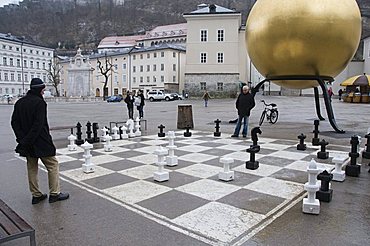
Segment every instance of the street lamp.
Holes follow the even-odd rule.
[[[23,42],[24,38],[22,36],[21,41],[21,68],[22,84],[22,96],[24,96],[25,89],[24,78],[24,70],[23,55]]]

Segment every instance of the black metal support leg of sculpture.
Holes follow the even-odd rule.
[[[320,104],[319,99],[319,92],[317,87],[314,87],[315,104],[316,108],[316,112],[319,120],[325,120],[325,119],[321,114]]]
[[[266,78],[265,80],[263,80],[256,85],[251,91],[252,94],[254,95],[258,92],[260,88],[264,83],[268,81]]]
[[[339,129],[335,120],[335,118],[332,106],[331,101],[328,94],[327,88],[323,79],[318,79],[318,82],[323,92],[323,95],[327,113],[328,119],[331,125],[336,132],[341,133],[345,133],[345,131]]]

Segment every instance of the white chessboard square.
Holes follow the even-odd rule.
[[[158,157],[156,155],[152,154],[143,154],[138,156],[127,158],[127,159],[132,161],[139,162],[145,164],[152,164],[157,162],[158,161]]]
[[[113,146],[121,146],[133,144],[131,143],[133,142],[125,139],[121,139],[123,140],[112,140],[111,142]]]
[[[103,154],[107,155],[123,152],[131,150],[126,148],[115,146],[112,144],[111,143],[112,147],[112,151],[108,152],[105,151],[104,148],[96,149],[93,151]]]
[[[81,166],[81,168],[79,168],[70,170],[62,171],[60,173],[65,176],[74,180],[78,181],[82,181],[84,180],[102,176],[114,173],[114,171],[98,166],[95,166],[95,171],[91,173],[84,173]]]
[[[282,151],[277,151],[270,154],[267,156],[271,156],[272,158],[276,158],[276,157],[288,159],[295,160],[299,160],[304,158],[308,156],[309,154],[307,153],[293,152],[281,150]]]
[[[61,163],[68,162],[78,160],[77,158],[74,158],[70,156],[62,155],[57,155],[56,158],[60,164]]]
[[[192,162],[199,163],[207,161],[215,158],[215,156],[201,153],[192,153],[184,155],[183,155],[177,158],[180,160],[182,160]]]
[[[214,143],[227,144],[234,144],[243,143],[243,141],[238,139],[226,138],[222,139],[217,139],[213,141]]]
[[[113,197],[126,203],[133,204],[167,192],[171,190],[170,188],[143,180],[140,180],[102,190],[105,193]]]
[[[181,139],[177,141],[175,141],[175,146],[176,144],[176,142],[184,144],[190,144],[188,145],[194,144],[192,145],[196,144],[195,145],[197,144],[206,143],[207,141],[195,139],[193,138],[185,138],[187,139],[183,138],[185,139]]]
[[[81,153],[85,151],[81,148],[82,147],[76,146],[76,150],[74,151],[69,151],[68,148],[64,148],[58,149],[56,151],[57,154],[64,155],[72,154],[77,153]]]
[[[193,176],[203,178],[207,178],[216,175],[222,170],[224,170],[220,167],[218,167],[202,164],[195,164],[179,169],[175,170],[178,172],[179,172]]]
[[[158,171],[158,167],[151,165],[142,165],[144,166],[140,166],[128,169],[123,170],[118,172],[118,173],[132,177],[139,179],[146,179],[152,177],[153,177],[154,172]],[[164,169],[166,170],[164,171],[170,171],[168,170]]]
[[[299,161],[296,161],[284,167],[285,168],[295,170],[306,172],[307,170],[307,166],[308,168],[309,161],[297,160]]]
[[[95,164],[93,165],[98,165],[110,162],[113,162],[122,160],[122,158],[120,157],[115,156],[111,155],[100,155],[96,156],[92,156],[91,159],[91,163]],[[85,161],[83,157],[81,160],[81,161]]]
[[[154,154],[154,151],[158,149],[159,147],[160,146],[149,145],[151,146],[147,146],[139,148],[133,149],[136,151],[145,153],[150,154]]]
[[[255,170],[247,169],[246,168],[245,164],[243,165],[238,166],[233,169],[235,171],[251,174],[258,176],[266,177],[271,175],[276,172],[282,169],[282,167],[277,166],[273,166],[259,163],[259,168]]]
[[[197,196],[207,200],[214,201],[219,199],[227,195],[240,189],[241,189],[241,187],[221,182],[213,181],[215,180],[202,179],[176,188],[176,190]]]
[[[246,161],[250,160],[250,153],[249,153],[245,151],[239,151],[237,152],[233,152],[225,155],[224,157],[231,158],[235,160]]]
[[[225,145],[222,146],[216,147],[218,149],[224,149],[234,151],[244,151],[242,150],[247,151],[245,150],[249,148],[249,146],[247,145],[242,145],[233,144],[229,144]]]
[[[169,141],[162,138],[160,139],[156,139],[144,141],[141,143],[145,143],[146,145],[150,145],[157,146],[161,145],[163,146],[168,145]]]
[[[255,191],[261,193],[277,196],[287,199],[292,199],[298,195],[302,192],[303,192],[303,184],[300,184],[292,182],[268,177],[264,177],[256,181],[245,186],[244,188]]]
[[[175,223],[206,236],[223,242],[228,243],[248,230],[257,224],[266,217],[260,214],[245,210],[239,209],[229,205],[216,202],[210,202],[194,210],[184,214],[172,220]]]
[[[180,150],[190,152],[199,152],[207,150],[212,149],[212,147],[208,147],[199,145],[185,145],[187,146],[180,147],[174,150]]]
[[[264,143],[263,146],[264,149],[282,150],[286,149],[292,146],[290,145],[276,144],[272,143],[268,142],[270,143]]]

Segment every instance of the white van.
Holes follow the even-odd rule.
[[[162,91],[149,91],[147,94],[147,99],[152,102],[152,101],[157,100],[165,100],[167,101],[174,100],[174,98],[171,94],[167,93],[165,93]]]

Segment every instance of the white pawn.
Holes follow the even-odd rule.
[[[112,137],[108,135],[106,135],[105,138],[106,141],[104,145],[104,151],[107,152],[111,152],[112,150],[112,146],[110,142],[112,139]]]
[[[106,137],[108,133],[108,129],[105,127],[104,126],[101,130],[101,139],[104,143],[106,141]]]
[[[220,171],[218,176],[220,180],[226,181],[230,181],[234,179],[234,171],[231,171],[230,169],[230,165],[235,161],[231,158],[223,157],[221,159],[220,157],[220,162],[223,163],[223,171]]]
[[[174,131],[169,131],[168,133],[169,145],[167,147],[169,151],[169,155],[166,158],[166,165],[169,166],[177,166],[178,164],[178,157],[174,155],[174,150],[178,147],[174,145],[175,133]]]
[[[136,137],[140,137],[141,136],[140,125],[140,118],[138,117],[136,117],[135,122],[135,135]]]
[[[314,159],[312,159],[307,168],[308,176],[308,182],[304,184],[304,188],[308,193],[308,197],[303,199],[303,213],[315,214],[319,214],[320,210],[320,202],[316,197],[316,193],[319,189],[320,186],[317,181],[317,176],[320,171],[321,170],[317,168],[317,165]]]
[[[92,147],[94,146],[86,141],[85,142],[85,143],[80,146],[84,149],[84,154],[83,156],[85,160],[85,162],[86,163],[82,164],[82,169],[84,173],[91,173],[95,171],[95,166],[92,162],[91,164],[91,160],[92,154],[91,156],[90,149],[94,148]]]
[[[164,165],[166,164],[164,160],[165,156],[168,152],[167,149],[161,146],[159,147],[154,152],[154,154],[158,156],[158,160],[156,164],[158,165],[158,171],[154,172],[154,173],[153,177],[155,181],[161,182],[169,180],[169,172],[164,169]]]
[[[69,142],[70,140],[70,144],[66,147],[68,147],[68,151],[76,151],[77,149],[77,145],[75,144],[75,140],[78,138],[72,134],[69,136],[68,137]]]
[[[342,171],[342,167],[344,163],[347,159],[347,157],[345,156],[336,156],[333,159],[334,164],[335,162],[335,168],[332,172],[333,176],[333,181],[337,181],[342,182],[345,180],[345,171]]]
[[[135,137],[135,135],[133,131],[134,127],[134,121],[132,119],[128,119],[130,120],[127,120],[127,124],[129,132],[128,134],[129,138],[131,138]]]
[[[123,125],[120,127],[122,131],[121,138],[123,139],[127,139],[128,137],[127,131],[127,127],[124,125]]]
[[[119,140],[120,139],[120,135],[118,134],[119,128],[116,126],[115,125],[112,129],[113,133],[113,138],[112,136],[113,140]]]

